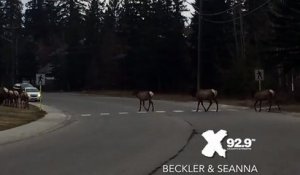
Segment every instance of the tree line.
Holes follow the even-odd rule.
[[[200,53],[200,68],[201,88],[216,88],[228,95],[244,95],[257,90],[257,84],[254,79],[254,69],[261,68],[265,69],[266,79],[263,84],[265,88],[290,88],[291,77],[296,80],[299,70],[300,32],[300,3],[292,0],[228,0],[224,1],[216,0],[201,0],[197,0],[191,4],[195,11],[190,19],[183,16],[183,12],[191,10],[185,0],[112,0],[108,1],[92,0],[31,0],[25,4],[25,9],[20,0],[0,0],[0,81],[2,85],[12,84],[23,79],[30,80],[34,79],[37,72],[43,72],[55,77],[55,88],[64,90],[103,89],[116,89],[120,90],[147,89],[164,92],[187,92],[196,88],[198,67],[198,53]],[[197,37],[200,30],[200,43]]]

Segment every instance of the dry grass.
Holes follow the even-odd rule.
[[[44,116],[45,114],[45,112],[44,111],[40,111],[39,108],[32,106],[30,106],[30,109],[20,109],[8,107],[0,106],[0,131],[16,127],[24,124],[29,123],[38,119]]]

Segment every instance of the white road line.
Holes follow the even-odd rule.
[[[101,116],[106,116],[110,115],[110,113],[100,113]]]
[[[91,114],[81,114],[81,117],[87,117],[91,116]]]
[[[119,115],[124,115],[128,114],[128,112],[119,112]]]
[[[209,111],[216,112],[216,109],[211,109],[213,110],[209,110]],[[224,110],[218,109],[218,113],[219,112]]]
[[[154,111],[157,113],[165,113],[167,111]]]
[[[182,110],[173,110],[174,113],[181,113],[185,111]]]

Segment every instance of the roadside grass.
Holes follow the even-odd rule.
[[[12,128],[29,123],[33,121],[37,120],[42,117],[46,114],[44,111],[40,111],[40,109],[34,106],[30,105],[30,108],[28,109],[24,109],[14,108],[10,107],[0,106],[0,131],[1,131]]]
[[[163,100],[178,101],[183,102],[192,101],[196,101],[196,99],[187,93],[185,94],[170,94],[172,93],[167,94],[159,93],[155,93],[154,100]],[[248,99],[244,99],[228,98],[223,97],[219,98],[219,103],[222,104],[237,106],[253,108],[254,102],[254,100],[249,98]],[[83,91],[83,93],[93,95],[109,96],[116,97],[129,97],[134,98],[133,94],[132,96],[132,91],[123,91],[104,90],[100,91]],[[290,103],[283,102],[279,102],[280,106],[283,111],[292,112],[299,112],[300,114],[300,103],[298,102],[288,102]],[[267,102],[263,102],[261,105],[265,107],[268,106]],[[274,107],[275,106],[271,107],[274,108]]]

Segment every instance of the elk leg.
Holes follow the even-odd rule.
[[[203,105],[203,101],[201,101],[201,104],[204,109],[205,112],[207,112],[205,106]]]
[[[140,104],[139,111],[141,111],[141,109],[142,101],[140,99]]]
[[[200,100],[198,100],[198,102],[196,112],[200,111],[199,110]]]
[[[206,111],[207,112],[210,108],[212,104],[212,100],[210,100],[210,103]]]
[[[217,106],[216,111],[217,113],[218,111],[218,103],[217,99],[214,99],[214,100],[216,104],[216,108]]]
[[[259,112],[261,112],[261,109],[262,101],[261,99],[259,104],[260,106]]]
[[[257,108],[256,107],[258,100],[256,100],[254,104],[254,108],[257,113]]]
[[[149,98],[148,103],[148,108],[146,109],[145,107],[146,111],[149,111],[151,103]]]
[[[272,100],[269,100],[269,108],[268,112],[272,111],[271,110],[272,104]]]
[[[154,104],[152,100],[150,98],[149,103],[149,107],[150,109],[150,104],[151,102],[152,110],[153,112],[154,110]]]
[[[143,101],[143,106],[146,111],[150,110],[145,107],[145,101]]]
[[[281,111],[281,109],[278,103],[276,103],[279,111]]]

